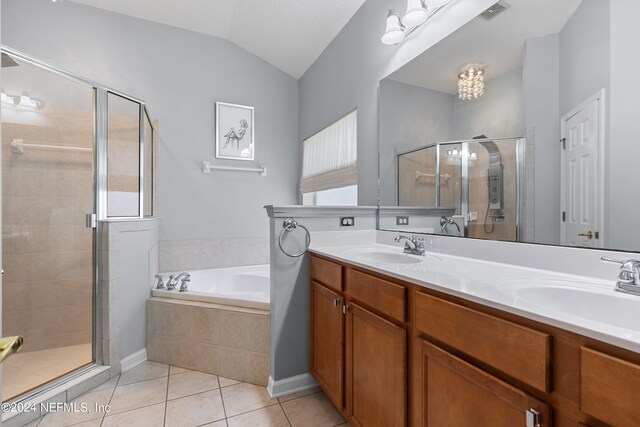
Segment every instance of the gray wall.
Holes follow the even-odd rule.
[[[261,206],[268,204],[290,204],[296,201],[298,173],[298,82],[290,76],[225,40],[67,2],[54,3],[49,0],[2,0],[2,39],[5,44],[62,68],[145,100],[154,119],[159,119],[159,215],[163,217],[160,234],[162,240],[268,236],[268,222]],[[201,171],[201,161],[214,159],[214,118],[216,100],[255,106],[256,162],[269,166],[269,175],[264,177],[251,173],[220,172],[204,175]],[[249,166],[248,162],[218,161],[226,165]]]
[[[149,283],[151,259],[151,249],[158,244],[158,228],[154,227],[147,230],[138,230],[134,227],[133,231],[119,232],[120,257],[119,261],[122,274],[120,278],[119,301],[120,357],[121,359],[145,348],[145,302],[149,297]]]
[[[610,0],[584,0],[560,33],[560,113],[564,115],[594,94],[602,88],[609,89],[610,75]]]
[[[522,91],[522,68],[518,68],[497,76],[486,82],[485,96],[473,101],[461,101],[455,95],[454,110],[454,139],[470,139],[481,134],[491,137],[501,137],[520,136],[524,135],[524,121]]]
[[[379,121],[380,142],[379,147],[380,169],[380,206],[393,206],[397,204],[397,175],[395,163],[396,150],[403,151],[438,142],[450,140],[454,129],[453,124],[454,97],[448,94],[388,79],[384,79],[380,84],[379,93],[380,112]]]
[[[640,61],[637,55],[637,42],[640,36],[637,18],[640,14],[640,3],[636,0],[616,0],[611,3],[611,97],[611,127],[609,145],[609,190],[605,205],[609,207],[609,224],[621,225],[610,229],[609,247],[639,250],[640,228],[629,223],[640,209],[640,201],[636,195],[635,189],[640,179],[638,164],[640,157],[640,148],[637,126],[640,121],[640,110],[638,106],[640,91],[638,85],[628,83],[637,81],[637,74],[640,67]]]
[[[387,11],[391,8],[401,11],[406,8],[406,0],[367,0],[300,80],[300,140],[304,139],[327,126],[353,109],[358,107],[358,201],[360,205],[373,205],[377,204],[378,156],[378,85],[382,79],[469,21],[495,2],[495,0],[460,0],[449,5],[446,10],[438,14],[426,25],[398,46],[384,46],[380,41],[384,28]]]
[[[533,199],[526,198],[527,211],[532,213],[530,204],[533,204],[533,220],[532,241],[540,243],[560,244],[560,223],[559,219],[560,205],[560,180],[559,137],[560,133],[559,112],[559,34],[554,34],[542,37],[529,39],[524,48],[523,83],[525,125],[528,130],[533,129],[534,143],[534,156],[533,160],[534,166],[534,183]],[[527,217],[527,225],[530,226],[531,222]]]

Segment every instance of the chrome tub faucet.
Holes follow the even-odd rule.
[[[170,291],[175,290],[179,281],[181,283],[180,287],[179,292],[187,292],[187,283],[190,282],[191,275],[187,272],[183,272],[176,276],[171,274],[167,283],[167,290]]]

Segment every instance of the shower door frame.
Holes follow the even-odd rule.
[[[93,89],[93,117],[94,121],[93,140],[93,164],[94,198],[93,212],[87,214],[87,228],[93,228],[92,260],[93,282],[93,304],[92,315],[93,341],[92,345],[93,361],[90,365],[77,369],[62,377],[43,384],[32,391],[20,396],[11,402],[25,402],[44,394],[53,388],[73,380],[98,367],[104,366],[103,330],[105,318],[98,318],[98,309],[105,317],[105,299],[100,285],[108,267],[106,259],[100,259],[99,254],[106,228],[106,222],[144,219],[144,180],[145,129],[144,122],[149,116],[147,107],[144,101],[86,78],[59,68],[5,45],[0,45],[0,51],[31,65],[76,82]],[[139,216],[107,217],[108,139],[108,111],[107,98],[110,93],[139,104]],[[152,140],[150,147],[152,157],[151,168],[153,174],[154,141],[154,124],[149,120]],[[151,204],[153,210],[153,176],[151,176],[152,193]]]
[[[522,192],[525,191],[526,185],[524,174],[526,162],[526,137],[522,136],[490,138],[444,141],[425,145],[415,148],[395,153],[396,191],[396,205],[400,207],[400,170],[399,161],[401,156],[428,149],[435,148],[436,152],[435,189],[435,206],[440,208],[441,198],[441,146],[460,145],[461,149],[461,184],[460,207],[460,215],[463,219],[463,237],[467,238],[469,219],[469,144],[487,142],[514,141],[515,147],[516,185],[516,201],[515,206],[516,216],[515,220],[516,234],[516,241],[521,241],[522,219],[521,212],[524,208],[524,198]]]

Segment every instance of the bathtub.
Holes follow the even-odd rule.
[[[179,282],[176,290],[172,291],[152,289],[152,297],[170,298],[183,300],[250,308],[265,310],[270,310],[270,268],[269,264],[190,271],[191,277],[187,292],[178,292]],[[166,284],[171,274],[177,275],[181,272],[162,273]]]

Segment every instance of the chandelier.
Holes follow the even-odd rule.
[[[458,81],[459,99],[464,100],[468,100],[477,99],[484,94],[484,68],[480,65],[469,65],[461,71],[458,77]]]

